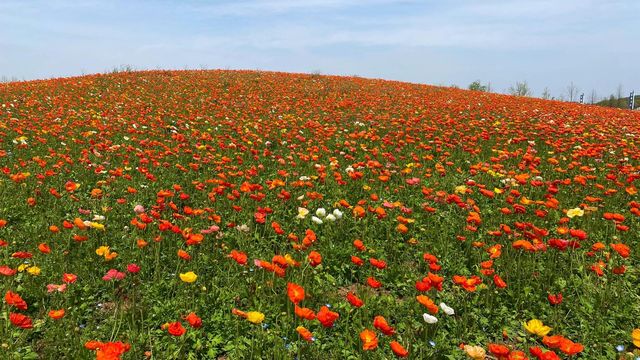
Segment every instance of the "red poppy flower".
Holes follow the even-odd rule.
[[[563,297],[561,293],[557,293],[559,294],[548,294],[548,300],[551,305],[558,305],[562,303],[563,299]]]
[[[372,277],[368,277],[367,280],[367,284],[371,287],[375,289],[376,288],[380,288],[382,285],[382,283],[374,278]]]
[[[240,265],[245,266],[243,265],[247,265],[247,254],[244,253],[240,251],[235,250],[231,250],[231,253],[227,256],[231,258]]]
[[[489,352],[495,356],[499,358],[502,357],[506,357],[509,353],[510,352],[509,348],[504,345],[491,343],[488,346]]]
[[[346,296],[347,299],[350,304],[357,308],[358,308],[364,305],[364,302],[354,294],[352,292],[348,292]]]
[[[182,325],[180,322],[173,322],[168,325],[167,329],[169,333],[170,334],[178,337],[183,335],[186,331],[186,330]]]
[[[15,307],[18,309],[23,310],[27,310],[28,306],[26,302],[21,298],[19,294],[11,292],[12,291],[8,291],[5,295],[5,301],[7,305]]]
[[[321,264],[322,260],[322,258],[321,254],[315,251],[311,251],[308,256],[308,258],[309,262],[312,267],[315,267]]]
[[[364,260],[356,256],[351,256],[351,262],[354,264],[358,266],[362,266],[364,264]]]
[[[12,324],[17,327],[24,329],[31,329],[33,326],[31,318],[25,315],[17,313],[10,313],[9,317]]]
[[[339,314],[330,310],[327,306],[323,306],[317,314],[316,317],[323,327],[332,327],[335,321],[339,318]]]
[[[496,287],[501,288],[505,288],[507,287],[507,283],[499,276],[498,275],[494,275],[493,280]]]
[[[189,325],[194,328],[199,328],[202,326],[202,322],[201,318],[197,316],[193,311],[183,318],[189,323]]]
[[[76,282],[78,277],[74,274],[64,273],[62,279],[62,281],[68,284],[71,284]]]

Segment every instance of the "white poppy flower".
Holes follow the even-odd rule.
[[[315,216],[312,216],[311,220],[315,223],[318,224],[323,224],[323,221],[319,218]]]
[[[332,212],[336,219],[341,219],[343,215],[343,213],[338,209],[334,209],[333,212]]]
[[[326,210],[323,208],[318,208],[315,213],[317,214],[315,215],[321,218],[324,218],[326,215]]]
[[[440,307],[443,311],[445,314],[450,316],[455,314],[455,313],[454,309],[450,307],[444,303],[440,303]]]
[[[424,313],[423,316],[424,321],[429,324],[434,324],[438,322],[438,320],[436,317],[429,314],[428,313]]]
[[[325,217],[326,222],[327,221],[334,222],[336,221],[336,217],[332,214],[330,214]]]

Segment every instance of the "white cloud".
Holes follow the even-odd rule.
[[[407,0],[296,0],[241,0],[237,1],[233,1],[210,4],[202,3],[187,3],[187,7],[201,15],[216,16],[226,16],[230,15],[239,16],[263,16],[266,14],[279,14],[298,11],[312,11],[335,10],[347,8],[409,3],[415,1]]]
[[[35,77],[103,70],[122,64],[131,64],[140,68],[198,66],[308,71],[317,69],[326,72],[450,84],[465,84],[477,79],[494,81],[494,87],[505,90],[512,81],[528,79],[534,88],[548,86],[560,88],[572,80],[585,88],[615,87],[620,80],[640,82],[637,74],[624,70],[640,56],[638,48],[626,46],[634,40],[635,16],[640,10],[640,0],[457,0],[447,1],[425,0],[310,0],[168,1],[112,1],[36,0],[32,1],[0,0],[0,52],[0,75]]]

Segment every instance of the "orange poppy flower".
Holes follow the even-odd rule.
[[[363,350],[367,351],[376,349],[378,345],[378,340],[376,335],[374,331],[367,329],[366,329],[361,332],[359,336],[362,342],[363,346]]]
[[[297,316],[303,319],[310,320],[314,320],[316,317],[316,315],[311,309],[307,308],[299,307],[296,303],[294,306],[295,313],[296,315]]]
[[[65,314],[65,309],[61,309],[59,310],[53,310],[49,311],[48,316],[52,319],[57,320],[63,318]]]
[[[292,303],[297,304],[303,300],[304,300],[305,296],[305,292],[303,287],[294,283],[289,282],[287,285],[287,294],[289,298]]]
[[[438,312],[439,308],[428,296],[424,295],[418,295],[417,297],[416,295],[416,300],[426,308],[431,314],[435,314]]]
[[[365,210],[362,206],[358,205],[353,208],[354,217],[361,218],[365,216]]]
[[[302,326],[298,326],[296,329],[296,330],[301,337],[306,341],[310,342],[314,341],[314,339],[313,335],[309,330]]]
[[[396,356],[400,358],[404,358],[408,356],[410,354],[409,353],[399,342],[395,341],[390,341],[390,346],[393,352]]]
[[[376,328],[384,334],[388,336],[390,336],[394,334],[395,333],[395,329],[388,324],[386,320],[383,316],[376,316],[374,319],[373,324],[375,328]]]

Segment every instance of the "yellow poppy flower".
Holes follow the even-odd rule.
[[[102,224],[95,222],[90,222],[90,227],[95,229],[104,231],[105,230],[105,226]]]
[[[36,266],[32,266],[32,267],[27,268],[27,272],[30,274],[35,276],[40,275],[41,271],[41,269],[40,268]]]
[[[251,311],[246,313],[246,319],[250,322],[255,324],[259,324],[264,320],[265,316],[263,313],[255,311]]]
[[[552,329],[549,327],[544,325],[540,320],[537,319],[533,319],[526,323],[523,323],[524,328],[530,333],[533,334],[540,336],[546,336]]]
[[[180,273],[179,276],[182,281],[188,283],[192,283],[196,281],[197,277],[197,276],[194,272],[190,271],[191,272],[184,273]]]
[[[284,256],[286,261],[288,265],[293,266],[294,266],[298,263],[292,257],[290,254],[287,254]]]
[[[95,253],[100,256],[104,256],[109,253],[109,246],[101,246],[97,249],[96,249]]]
[[[584,210],[578,207],[579,208],[575,208],[567,210],[567,217],[572,218],[578,216],[578,217],[582,217],[584,214]]]
[[[299,219],[303,219],[309,214],[309,210],[305,208],[302,207],[298,207],[298,215],[295,217]]]
[[[486,356],[486,352],[483,348],[479,346],[475,346],[465,345],[464,350],[469,357],[475,360],[484,360]]]
[[[638,328],[636,329],[634,329],[631,334],[633,344],[638,348],[640,348],[640,329]]]
[[[468,188],[464,185],[460,185],[455,187],[454,192],[457,194],[462,194],[466,193],[467,189]]]

